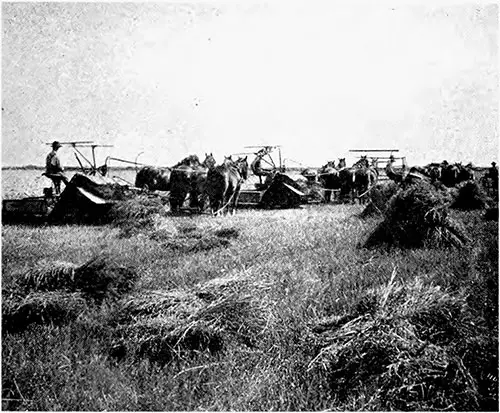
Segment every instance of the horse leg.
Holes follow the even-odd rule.
[[[331,199],[331,191],[330,189],[326,189],[325,192],[325,203],[330,203]]]
[[[232,206],[232,214],[233,216],[236,215],[237,204],[239,193],[239,187],[233,194],[232,196],[233,198],[231,202]]]

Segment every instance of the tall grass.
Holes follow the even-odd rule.
[[[437,286],[451,296],[464,296],[477,320],[498,320],[497,292],[498,238],[496,222],[483,222],[478,212],[453,212],[455,218],[460,219],[475,242],[461,250],[422,249],[368,250],[357,247],[378,223],[377,219],[359,220],[360,206],[326,205],[294,210],[242,211],[232,217],[165,217],[159,225],[123,238],[118,228],[69,226],[37,227],[4,226],[2,230],[3,246],[3,287],[8,288],[21,275],[41,261],[86,262],[98,253],[105,252],[125,266],[133,266],[140,276],[134,295],[154,291],[197,293],[205,302],[214,294],[222,294],[227,287],[216,279],[241,279],[266,285],[266,289],[256,289],[250,298],[254,304],[264,304],[271,315],[259,322],[259,333],[251,346],[232,340],[219,352],[200,349],[183,352],[161,364],[147,358],[112,355],[120,303],[106,303],[63,325],[32,326],[14,334],[3,332],[2,360],[3,408],[13,410],[239,410],[350,410],[370,406],[361,400],[370,394],[367,389],[342,399],[331,387],[329,372],[310,368],[310,363],[326,345],[314,331],[321,322],[338,320],[353,313],[366,293],[388,284],[395,268],[400,284],[409,283],[418,278],[425,285]],[[490,408],[498,401],[492,395],[497,387],[498,372],[484,366],[484,372],[472,375],[485,390],[480,396],[479,409]],[[497,345],[494,321],[488,321],[492,327],[490,336],[483,337],[484,363],[492,364]],[[225,319],[214,313],[213,326],[227,326]],[[230,318],[231,331],[247,333],[238,329],[238,318]],[[233,294],[247,294],[253,290],[236,290]]]

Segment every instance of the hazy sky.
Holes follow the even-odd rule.
[[[143,151],[138,161],[167,166],[192,153],[213,152],[219,162],[223,155],[243,151],[245,145],[282,144],[283,156],[308,165],[320,165],[331,159],[347,156],[350,148],[398,148],[411,165],[446,159],[487,165],[498,156],[498,5],[483,4],[427,6],[393,3],[358,4],[306,0],[258,2],[114,3],[2,3],[2,165],[43,164],[50,140],[88,140],[115,145],[112,151],[100,152],[131,160]],[[61,149],[65,164],[76,164],[71,149]]]

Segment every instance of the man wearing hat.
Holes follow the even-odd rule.
[[[52,142],[52,151],[47,155],[46,160],[46,169],[44,175],[52,180],[54,184],[56,195],[60,194],[61,181],[63,181],[67,186],[68,180],[64,174],[64,169],[57,154],[58,149],[63,146],[57,141]]]

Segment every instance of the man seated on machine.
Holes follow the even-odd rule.
[[[47,155],[46,160],[46,169],[44,175],[52,180],[54,185],[56,195],[60,195],[61,191],[61,182],[65,182],[65,186],[69,182],[67,178],[64,173],[64,169],[57,153],[58,149],[63,146],[57,141],[52,142],[52,151]]]

